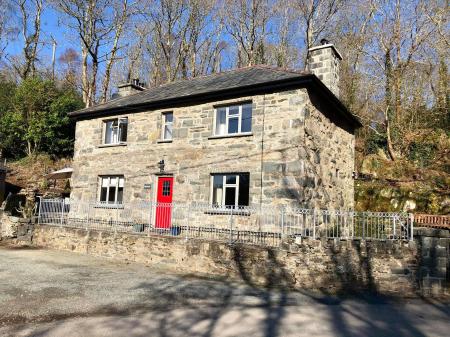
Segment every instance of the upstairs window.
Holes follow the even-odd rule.
[[[104,121],[104,144],[115,144],[126,143],[127,139],[127,134],[128,118],[124,117],[125,118],[118,118],[110,120]]]
[[[100,203],[111,204],[122,204],[123,200],[124,178],[123,176],[104,176],[100,178],[100,195],[99,199]]]
[[[172,140],[173,120],[173,113],[171,112],[167,112],[162,114],[162,140]]]
[[[216,116],[215,131],[215,135],[219,136],[222,135],[231,135],[236,134],[247,133],[251,132],[252,128],[252,106],[251,102],[246,104],[221,107],[216,108]]]
[[[235,208],[239,208],[239,206],[249,206],[249,173],[239,173],[237,174],[214,174],[211,176],[212,184],[211,199],[213,207]]]

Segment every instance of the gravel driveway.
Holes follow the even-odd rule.
[[[222,281],[171,274],[166,271],[137,264],[130,264],[66,252],[32,249],[16,249],[0,247],[0,336],[184,336],[410,336],[446,336],[450,328],[450,304],[441,302],[416,300],[397,301],[371,297],[342,299],[296,292],[256,289],[249,286]]]

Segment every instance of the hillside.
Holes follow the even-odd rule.
[[[37,194],[50,197],[57,196],[70,191],[70,187],[65,179],[56,181],[46,179],[44,175],[59,169],[70,166],[71,159],[66,158],[54,160],[50,156],[41,154],[39,155],[28,157],[7,163],[7,191],[14,192],[22,188],[34,189]]]
[[[357,153],[357,169],[360,178],[355,182],[355,188],[356,210],[386,211],[405,211],[410,210],[433,214],[450,214],[450,139],[448,134],[438,130],[424,130],[421,137],[416,137],[415,146],[410,146],[407,158],[400,159],[395,161],[388,160],[384,150],[378,149],[376,154],[363,155],[360,147]]]

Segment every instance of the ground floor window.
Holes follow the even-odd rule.
[[[211,192],[211,198],[213,206],[218,207],[234,208],[240,206],[249,206],[249,173],[233,173],[231,174],[211,174],[212,187]]]
[[[99,200],[101,203],[114,204],[120,204],[123,202],[124,176],[101,176],[100,179],[100,193]]]

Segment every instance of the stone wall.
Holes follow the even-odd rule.
[[[17,236],[17,229],[19,222],[20,218],[13,216],[9,215],[0,208],[0,239],[6,239],[13,238]]]
[[[11,215],[0,208],[0,241],[12,240],[17,243],[19,241],[31,243],[34,230],[34,224],[32,219],[28,219],[16,217]]]
[[[422,290],[426,293],[430,293],[443,287],[450,288],[450,231],[446,230],[429,228],[419,228],[415,230],[416,239],[418,246],[418,257],[419,261],[418,278],[421,283],[420,285]]]
[[[268,204],[272,205],[287,204],[310,208],[319,207],[324,208],[353,209],[354,131],[340,124],[334,113],[326,115],[318,111],[323,109],[306,89],[294,90],[190,106],[128,114],[128,135],[127,144],[123,146],[102,146],[102,118],[77,121],[71,199],[91,202],[98,199],[99,175],[125,175],[124,202],[155,200],[156,175],[159,171],[157,164],[162,158],[166,161],[166,172],[175,175],[173,202],[210,202],[210,173],[250,172],[250,205]],[[214,106],[221,104],[232,104],[249,101],[253,103],[252,134],[244,137],[231,137],[213,138]],[[174,112],[173,142],[161,142],[161,114],[168,111]],[[144,184],[152,184],[153,190],[144,189]]]
[[[313,73],[339,98],[339,93],[340,63],[341,57],[335,47],[331,44],[317,46],[309,49],[309,55],[308,66],[309,70]]]
[[[385,294],[404,296],[416,295],[423,290],[421,259],[422,246],[414,242],[368,241],[304,240],[299,245],[291,245],[282,250],[254,246],[230,245],[220,242],[201,240],[187,240],[167,237],[135,235],[76,229],[53,227],[41,225],[36,227],[33,244],[44,247],[138,262],[171,269],[177,272],[200,275],[212,275],[246,281],[248,284],[314,290],[329,294],[366,290],[370,290]],[[449,292],[448,283],[442,282],[427,289],[426,294],[440,294],[444,291]]]

